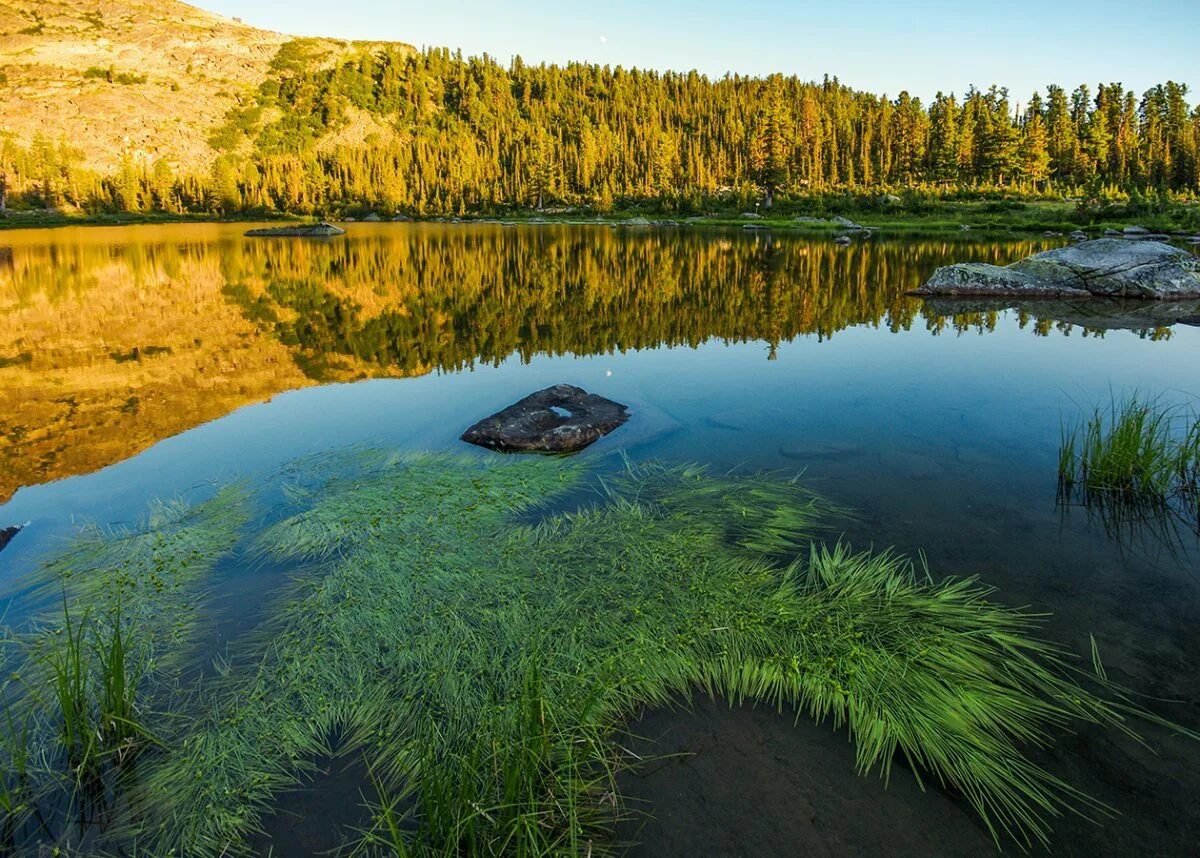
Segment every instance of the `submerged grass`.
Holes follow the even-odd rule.
[[[126,793],[143,750],[158,744],[151,723],[165,716],[154,704],[166,702],[159,688],[179,662],[179,656],[194,617],[195,584],[232,547],[246,518],[246,491],[234,487],[195,507],[180,503],[156,504],[142,527],[105,531],[88,526],[66,550],[40,568],[33,592],[58,587],[62,609],[38,618],[30,629],[5,637],[13,669],[0,695],[4,718],[0,755],[7,771],[0,789],[8,849],[25,844],[67,850],[104,839],[99,830],[128,808]]]
[[[615,850],[611,827],[623,812],[614,777],[630,760],[619,744],[623,724],[642,706],[667,705],[697,688],[735,702],[750,698],[847,727],[856,744],[859,769],[887,775],[900,754],[917,773],[962,792],[998,839],[1046,840],[1052,818],[1067,810],[1100,814],[1106,809],[1030,761],[1023,752],[1079,721],[1133,733],[1125,719],[1142,714],[1103,675],[1080,672],[1065,652],[1037,638],[1038,617],[998,605],[974,579],[936,581],[900,556],[811,543],[823,520],[839,510],[798,482],[773,475],[713,475],[700,468],[630,464],[574,512],[544,512],[588,485],[581,466],[558,458],[464,458],[360,452],[307,459],[287,472],[290,513],[253,537],[252,553],[295,569],[295,580],[264,626],[237,643],[214,682],[154,698],[153,683],[186,645],[199,584],[218,558],[232,550],[246,516],[246,492],[233,489],[198,507],[162,506],[149,526],[132,532],[90,532],[48,568],[67,594],[62,619],[20,645],[31,672],[22,678],[5,746],[12,769],[0,798],[16,810],[27,841],[51,838],[51,825],[32,821],[61,770],[80,771],[79,759],[103,759],[101,782],[120,842],[157,854],[228,855],[248,852],[246,838],[275,797],[304,780],[318,755],[362,754],[377,796],[371,822],[353,849],[360,855],[488,856],[599,855]]]
[[[831,506],[795,482],[760,476],[713,476],[699,469],[632,466],[586,508],[521,525],[518,515],[562,497],[583,480],[579,468],[556,459],[467,460],[421,456],[386,459],[370,470],[293,492],[298,511],[264,531],[256,545],[263,556],[300,565],[295,588],[268,625],[233,656],[202,718],[141,782],[149,807],[140,831],[161,849],[213,855],[235,853],[274,796],[304,778],[314,756],[331,753],[330,736],[340,735],[339,753],[363,753],[381,798],[358,850],[427,855],[601,854],[611,848],[611,825],[621,811],[613,774],[627,762],[615,741],[623,722],[642,705],[664,705],[696,688],[734,700],[755,699],[847,726],[857,745],[859,768],[888,775],[897,753],[926,775],[961,792],[997,837],[1045,841],[1052,818],[1066,810],[1102,813],[1104,809],[1028,759],[1023,749],[1050,743],[1058,731],[1080,720],[1131,733],[1126,718],[1138,710],[1105,678],[1078,672],[1065,652],[1037,638],[1037,617],[992,603],[990,591],[971,579],[936,582],[901,557],[819,546],[785,562],[780,555],[804,545]]]

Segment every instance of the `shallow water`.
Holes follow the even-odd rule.
[[[1060,420],[1130,389],[1184,403],[1199,394],[1200,328],[1155,319],[1136,330],[1073,326],[1078,308],[1028,306],[944,315],[905,295],[942,263],[971,260],[1005,263],[1052,245],[1038,240],[875,240],[840,249],[827,239],[726,232],[539,226],[356,224],[345,239],[311,242],[244,239],[241,226],[199,225],[0,233],[0,499],[0,524],[32,522],[0,555],[2,592],[81,521],[120,522],[134,520],[155,496],[202,496],[214,481],[262,480],[299,455],[351,444],[456,451],[464,427],[535,389],[565,381],[631,405],[631,421],[581,455],[604,466],[618,455],[796,472],[855,515],[835,525],[853,544],[924,553],[935,576],[977,574],[1006,602],[1049,612],[1048,635],[1088,659],[1094,634],[1110,676],[1146,696],[1149,707],[1195,730],[1200,723],[1200,548],[1193,530],[1135,526],[1112,532],[1085,509],[1057,505],[1055,477]],[[627,789],[656,818],[624,835],[642,841],[641,854],[793,854],[831,843],[874,854],[959,854],[990,842],[955,797],[857,781],[841,736],[828,729],[792,735],[792,720],[702,707],[695,713],[650,713],[645,732],[676,737],[698,757],[668,762]],[[1150,729],[1148,750],[1089,731],[1063,740],[1046,758],[1053,770],[1123,814],[1100,825],[1065,818],[1056,827],[1055,854],[1192,854],[1200,836],[1200,744]],[[272,583],[233,566],[214,581],[211,652],[252,624]],[[303,804],[311,815],[360,800],[343,776]],[[309,835],[291,819],[274,830],[277,854],[302,854]],[[10,623],[30,610],[18,595],[7,608]],[[753,815],[744,796],[751,785],[764,796]],[[891,834],[901,824],[919,832],[907,841]],[[784,816],[802,804],[809,819]]]

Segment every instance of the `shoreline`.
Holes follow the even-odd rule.
[[[964,207],[957,216],[947,215],[888,214],[864,213],[851,218],[837,215],[811,216],[790,214],[776,217],[727,214],[683,217],[632,211],[608,215],[594,215],[581,211],[546,213],[526,210],[490,215],[382,218],[374,220],[293,215],[280,213],[226,216],[195,214],[125,214],[81,215],[10,210],[0,221],[0,230],[44,229],[175,224],[216,224],[307,223],[325,219],[332,223],[352,225],[393,222],[459,224],[586,226],[622,227],[634,229],[713,228],[823,236],[885,232],[891,236],[1013,234],[1025,237],[1065,237],[1074,230],[1097,233],[1136,224],[1181,240],[1200,235],[1200,226],[1181,228],[1176,218],[1157,216],[1106,219],[1084,223],[1066,218],[1067,209],[1033,219],[1023,212],[1005,213],[988,212],[981,204],[973,209]]]

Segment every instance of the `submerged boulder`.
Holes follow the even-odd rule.
[[[345,230],[326,222],[321,222],[316,224],[302,225],[292,225],[280,227],[251,229],[244,234],[250,237],[327,237],[345,235]]]
[[[476,423],[463,433],[461,440],[491,449],[508,452],[568,452],[584,448],[623,424],[629,418],[626,406],[568,384],[559,384],[534,393]]]
[[[912,294],[920,296],[948,296],[1085,297],[1092,296],[1147,299],[1175,299],[1200,297],[1200,259],[1187,251],[1156,241],[1132,242],[1122,239],[1104,238],[1079,243],[1037,254],[1006,267],[977,263],[964,263],[939,268],[925,284]]]

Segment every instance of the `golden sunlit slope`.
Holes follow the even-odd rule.
[[[84,152],[85,166],[108,171],[119,162],[124,152],[151,160],[162,157],[180,166],[206,168],[214,155],[206,140],[239,96],[261,83],[285,35],[257,29],[173,0],[0,0],[0,129],[26,145],[39,133],[56,141],[64,137]]]

